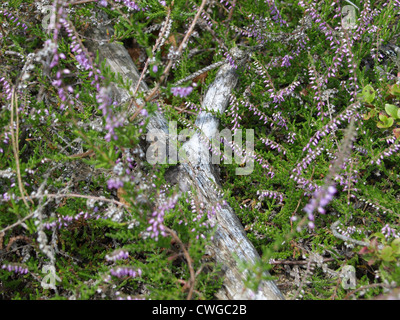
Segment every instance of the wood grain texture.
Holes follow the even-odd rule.
[[[238,218],[229,204],[225,204],[217,212],[215,219],[217,227],[213,242],[207,249],[208,253],[217,263],[221,264],[224,280],[223,285],[216,295],[217,299],[264,299],[268,300],[285,299],[273,281],[264,281],[256,294],[245,288],[243,283],[246,273],[240,271],[234,256],[244,261],[255,262],[259,256],[253,245],[248,239]],[[181,163],[170,174],[179,185],[181,191],[186,191],[192,188],[196,190],[200,201],[209,208],[222,200],[216,189],[221,188],[216,167],[211,164],[210,152],[206,146],[199,141],[200,136],[197,132],[183,147],[189,159],[189,163]],[[134,87],[140,77],[137,70],[127,51],[122,45],[107,42],[113,29],[108,25],[104,24],[99,27],[90,31],[89,36],[91,40],[86,42],[88,49],[94,53],[98,50],[101,61],[105,58],[112,72],[120,73],[124,79],[131,79]],[[223,112],[228,105],[230,93],[237,83],[237,75],[234,69],[226,63],[220,69],[215,80],[209,88],[204,98],[203,107],[209,109]],[[195,124],[210,140],[217,133],[219,122],[210,112],[200,112]],[[151,117],[148,130],[159,130],[162,139],[166,138],[168,131],[167,122],[161,113],[157,112]],[[113,84],[111,88],[114,100],[118,102],[127,101],[130,97],[129,92]],[[140,83],[141,90],[147,90],[146,83]],[[238,50],[235,54],[241,55]]]
[[[258,292],[254,293],[245,288],[243,281],[248,273],[239,271],[236,257],[240,260],[253,263],[260,258],[256,250],[245,234],[243,227],[232,208],[227,204],[216,211],[215,222],[217,227],[213,243],[207,249],[208,253],[219,263],[223,265],[223,270],[224,281],[223,286],[215,296],[219,299],[239,300],[250,299],[261,299],[270,300],[285,299],[273,281],[264,281],[261,285]],[[198,191],[199,200],[209,208],[222,200],[217,190],[220,189],[219,180],[215,167],[211,162],[211,155],[206,144],[199,139],[201,134],[196,133],[183,146],[190,163],[180,164],[178,181],[181,189],[185,191],[192,187]],[[220,69],[214,81],[208,89],[202,104],[202,109],[223,113],[228,105],[230,94],[236,85],[238,78],[234,68],[225,63]],[[208,139],[212,139],[218,133],[219,123],[215,116],[208,112],[203,111],[199,114],[195,124]],[[230,53],[240,60],[242,54],[238,49]]]

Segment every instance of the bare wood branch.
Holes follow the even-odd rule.
[[[230,205],[225,203],[216,213],[215,221],[217,228],[213,243],[207,249],[217,262],[223,264],[224,279],[223,288],[215,295],[219,299],[227,299],[231,300],[244,299],[264,299],[268,300],[285,299],[273,281],[263,281],[259,287],[259,291],[255,293],[245,287],[244,281],[248,273],[240,270],[235,257],[243,261],[254,263],[259,259],[258,253],[247,237],[242,225]],[[201,134],[210,140],[217,134],[219,122],[210,112],[202,111],[198,116],[195,123],[196,127],[201,129],[202,133],[195,133],[188,142],[184,144],[182,148],[186,153],[189,162],[180,164],[178,178],[179,184],[182,191],[186,191],[193,187],[198,190],[199,200],[207,207],[211,207],[222,200],[218,191],[219,187],[219,179],[215,168],[211,163],[211,156],[208,148],[201,140]],[[235,70],[232,66],[225,64],[220,69],[214,81],[208,89],[203,101],[202,109],[223,113],[228,104],[229,97],[238,80]],[[238,49],[231,52],[239,59],[244,58]]]

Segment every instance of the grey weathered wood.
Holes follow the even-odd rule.
[[[254,294],[244,287],[243,280],[247,274],[240,271],[235,259],[235,255],[241,260],[248,262],[254,262],[260,258],[254,247],[248,239],[239,220],[231,207],[227,203],[217,213],[215,219],[217,228],[213,243],[207,249],[211,256],[218,263],[222,264],[222,270],[224,278],[223,286],[215,296],[219,299],[265,299],[270,300],[283,299],[283,296],[273,281],[264,281],[258,292]],[[175,179],[179,184],[181,190],[186,191],[193,187],[198,191],[197,195],[206,207],[214,206],[217,202],[221,200],[215,188],[219,188],[219,180],[215,168],[211,163],[209,150],[199,140],[197,132],[183,147],[191,163],[180,164],[175,171]],[[92,39],[86,43],[91,52],[99,51],[100,58],[105,59],[112,72],[119,73],[126,79],[131,79],[134,87],[140,77],[137,70],[129,55],[123,46],[115,43],[108,43],[107,28],[110,35],[112,31],[109,27],[103,25],[103,27],[92,30],[88,36]],[[203,107],[223,112],[228,104],[229,96],[237,81],[237,76],[234,69],[228,65],[223,65],[218,73],[214,82],[208,90],[203,102]],[[196,124],[208,138],[212,138],[218,130],[218,120],[208,112],[201,112],[196,120]],[[161,113],[157,112],[150,120],[148,130],[158,130],[164,134],[168,134],[167,122]],[[130,98],[129,91],[112,85],[113,99],[119,102]],[[146,83],[140,83],[141,90],[147,90]]]
[[[216,261],[223,264],[224,281],[223,288],[215,295],[219,299],[241,300],[246,299],[265,299],[270,300],[285,299],[273,281],[264,281],[261,285],[258,292],[254,293],[245,287],[243,281],[248,273],[239,270],[235,256],[240,260],[253,263],[259,258],[257,251],[247,237],[239,220],[231,207],[226,203],[221,209],[216,211],[215,222],[217,227],[213,243],[207,249],[212,257],[215,257]],[[209,208],[222,200],[215,188],[219,189],[219,180],[214,166],[211,162],[211,155],[207,145],[200,140],[200,135],[204,135],[211,140],[219,131],[219,123],[216,117],[209,112],[203,111],[198,116],[195,123],[196,127],[202,130],[202,134],[197,132],[181,147],[185,150],[189,163],[182,163],[179,167],[178,181],[182,190],[187,190],[193,185],[198,192],[199,200]],[[223,113],[228,105],[230,93],[236,85],[238,78],[234,68],[225,63],[220,69],[214,81],[208,89],[202,104],[202,109]],[[239,60],[242,53],[238,49],[231,53]]]

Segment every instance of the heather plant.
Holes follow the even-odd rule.
[[[397,0],[383,1],[190,1],[122,1],[112,0],[90,1],[13,1],[0,4],[0,85],[2,89],[0,117],[0,298],[10,299],[211,299],[222,284],[219,266],[206,251],[213,239],[215,213],[227,202],[232,206],[261,257],[256,263],[237,261],[247,273],[246,285],[256,294],[268,269],[287,299],[371,299],[400,286],[398,204],[400,175],[398,171],[399,131],[399,18],[400,4]],[[202,139],[214,156],[221,157],[219,171],[224,199],[209,209],[197,198],[197,190],[179,192],[179,184],[170,186],[165,177],[174,164],[147,161],[145,134],[152,116],[159,111],[169,121],[178,123],[179,129],[196,129],[196,116],[202,111],[201,102],[219,67],[227,62],[240,76],[224,113],[211,112],[220,122],[221,131],[225,128],[235,133],[240,129],[254,129],[254,146],[252,150],[223,138],[218,142],[233,150],[239,161],[226,161],[225,155],[215,150],[216,143]],[[106,14],[115,29],[105,41],[120,43],[126,47],[139,72],[140,81],[135,85],[111,71],[97,53],[88,50],[93,28],[102,28]],[[113,94],[111,82],[129,92],[129,98],[120,102]],[[250,159],[254,161],[253,172],[239,176],[236,169]],[[238,60],[231,48],[241,49],[244,58]],[[353,276],[351,286],[343,285],[342,280]],[[149,89],[143,91],[139,82],[145,82]]]

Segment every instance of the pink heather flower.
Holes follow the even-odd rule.
[[[129,255],[129,252],[122,250],[117,250],[115,251],[109,255],[105,255],[107,256],[105,257],[107,261],[114,261],[124,259],[128,259]]]
[[[282,60],[282,62],[281,66],[283,67],[287,67],[291,66],[290,60],[294,58],[293,57],[289,55],[285,55]]]
[[[155,73],[157,73],[158,69],[158,67],[159,66],[155,65],[152,67],[152,71]]]
[[[1,268],[10,272],[14,271],[14,273],[23,275],[28,273],[29,272],[28,268],[24,267],[20,265],[10,264],[3,264]]]
[[[148,115],[148,111],[146,109],[142,109],[140,112],[141,115],[145,117],[149,116]]]
[[[333,197],[337,190],[334,186],[330,186],[327,188],[321,188],[315,192],[313,197],[307,205],[305,206],[303,210],[308,214],[308,218],[310,222],[314,221],[314,215],[313,213],[316,209],[320,214],[325,214],[326,211],[325,211],[324,207],[332,201]],[[312,229],[314,225],[315,224],[311,223],[309,225]]]
[[[190,86],[188,87],[175,87],[171,88],[171,93],[175,96],[185,97],[189,95],[192,91],[193,89],[194,88]]]
[[[400,235],[396,233],[396,230],[390,227],[389,224],[386,224],[381,230],[382,234],[384,234],[386,239],[387,239],[391,236],[395,237],[393,238],[398,238],[399,236]]]
[[[127,276],[132,277],[141,276],[142,272],[141,269],[138,269],[137,271],[129,267],[117,267],[116,269],[112,269],[110,270],[110,274],[116,277],[120,278],[127,277]]]
[[[90,62],[84,53],[83,52],[81,53],[76,55],[76,59],[79,64],[84,70],[88,70],[92,69],[92,64],[91,66]]]
[[[121,181],[117,179],[109,179],[107,182],[108,189],[120,189],[118,188],[123,187],[124,183]]]
[[[146,230],[150,232],[150,237],[158,241],[158,236],[160,235],[164,237],[166,236],[165,228],[163,222],[164,224],[164,217],[166,212],[174,208],[178,200],[178,197],[179,196],[175,195],[166,202],[158,206],[158,208],[153,212],[149,221],[149,225],[150,225]]]

